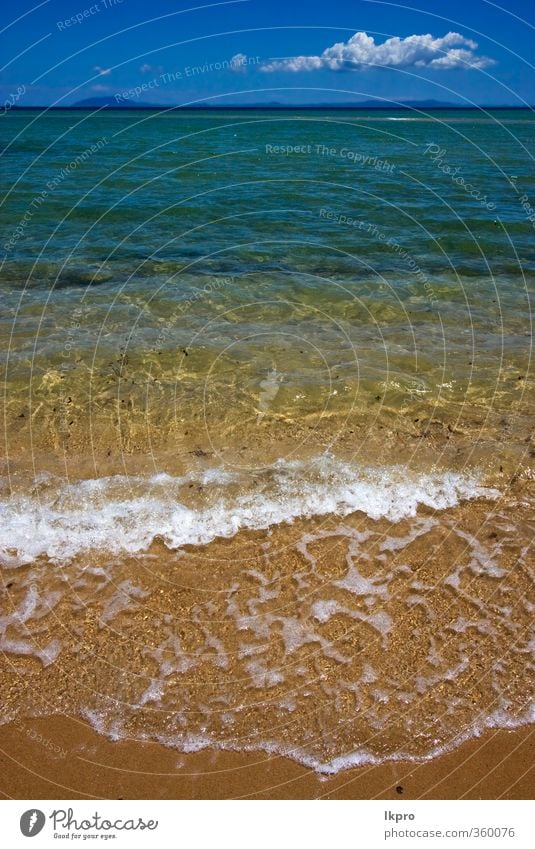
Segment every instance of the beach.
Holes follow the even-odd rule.
[[[228,753],[204,752],[179,756],[175,751],[154,743],[108,742],[79,720],[56,717],[26,722],[23,726],[3,726],[0,731],[3,764],[2,793],[5,798],[68,799],[376,799],[392,800],[392,809],[401,802],[422,799],[530,799],[532,795],[533,732],[528,729],[513,732],[495,731],[467,743],[451,754],[423,763],[398,762],[349,770],[333,778],[319,778],[316,773],[282,757]]]
[[[535,123],[529,110],[377,111],[112,112],[25,112],[4,115],[4,142],[21,178],[2,208],[0,225],[6,258],[0,271],[4,453],[0,484],[0,558],[3,586],[0,622],[4,795],[30,798],[528,798],[533,791],[533,508],[535,483],[530,303],[534,281],[533,224],[521,201],[533,181],[526,155]]]

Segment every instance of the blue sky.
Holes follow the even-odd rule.
[[[535,102],[535,76],[527,61],[533,55],[535,4],[530,0],[499,0],[504,6],[480,0],[406,0],[407,6],[375,0],[333,0],[311,3],[294,0],[246,0],[213,4],[192,0],[3,0],[0,17],[2,69],[0,73],[0,99],[17,100],[18,105],[68,105],[84,98],[102,96],[159,104],[202,102],[220,105],[251,102],[301,103],[355,101],[372,97],[403,99],[427,98],[462,103],[522,105]]]

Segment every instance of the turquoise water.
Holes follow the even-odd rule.
[[[529,111],[442,111],[415,115],[404,112],[194,112],[146,113],[133,111],[96,113],[70,110],[53,112],[13,111],[2,114],[4,185],[9,190],[2,206],[2,243],[4,247],[36,196],[48,193],[14,246],[7,248],[7,259],[17,262],[78,262],[89,267],[108,262],[116,286],[126,282],[120,273],[137,274],[149,260],[176,262],[176,271],[195,262],[194,273],[251,272],[268,263],[277,271],[348,273],[369,262],[377,274],[404,266],[385,255],[376,235],[360,232],[358,240],[350,226],[318,225],[322,207],[374,224],[424,262],[427,272],[447,271],[452,263],[459,273],[476,274],[518,272],[518,259],[532,267],[534,258],[530,244],[533,228],[518,203],[521,195],[533,196],[534,179],[531,163],[535,119]],[[490,210],[443,171],[449,165],[495,207]],[[292,242],[315,246],[296,255]],[[286,146],[300,151],[279,154],[272,150]],[[354,252],[353,262],[336,251]],[[62,178],[62,171],[73,161],[75,167]],[[508,181],[515,176],[518,192]]]
[[[7,388],[20,407],[29,388],[33,404],[62,404],[56,393],[45,393],[37,377],[52,378],[59,369],[80,416],[92,398],[95,417],[102,388],[93,367],[98,365],[102,379],[111,359],[123,372],[129,364],[130,396],[123,403],[156,409],[159,423],[166,419],[171,397],[146,399],[147,374],[173,393],[185,391],[184,406],[215,421],[237,409],[240,421],[273,412],[296,421],[312,415],[339,415],[357,409],[362,417],[378,402],[391,414],[428,408],[444,420],[461,410],[468,424],[481,424],[481,410],[525,410],[524,395],[528,383],[531,334],[529,297],[535,268],[532,155],[535,121],[530,110],[408,112],[312,111],[147,112],[11,111],[0,116],[5,192],[0,210],[2,321]]]

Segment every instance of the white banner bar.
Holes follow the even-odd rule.
[[[410,802],[354,801],[15,801],[1,801],[2,827],[2,845],[9,848],[22,846],[45,847],[70,844],[103,846],[192,847],[226,849],[283,849],[287,847],[369,849],[380,847],[405,847],[412,849],[431,847],[480,847],[516,849],[534,849],[535,839],[529,813],[533,814],[534,803],[522,801],[417,801]]]

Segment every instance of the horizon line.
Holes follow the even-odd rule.
[[[169,111],[173,110],[194,111],[206,110],[215,111],[231,111],[239,109],[270,110],[269,111],[291,109],[316,110],[325,109],[358,110],[356,109],[383,111],[392,111],[396,109],[425,109],[429,111],[474,110],[490,110],[494,109],[511,110],[535,110],[535,105],[483,104],[466,105],[461,104],[425,105],[425,102],[414,101],[418,106],[411,105],[411,102],[398,102],[391,106],[364,104],[258,104],[196,105],[182,105],[178,104],[168,105],[159,104],[131,105],[79,105],[75,104],[62,106],[48,105],[0,106],[0,112],[32,110],[46,110],[63,111],[75,109],[85,111]]]

